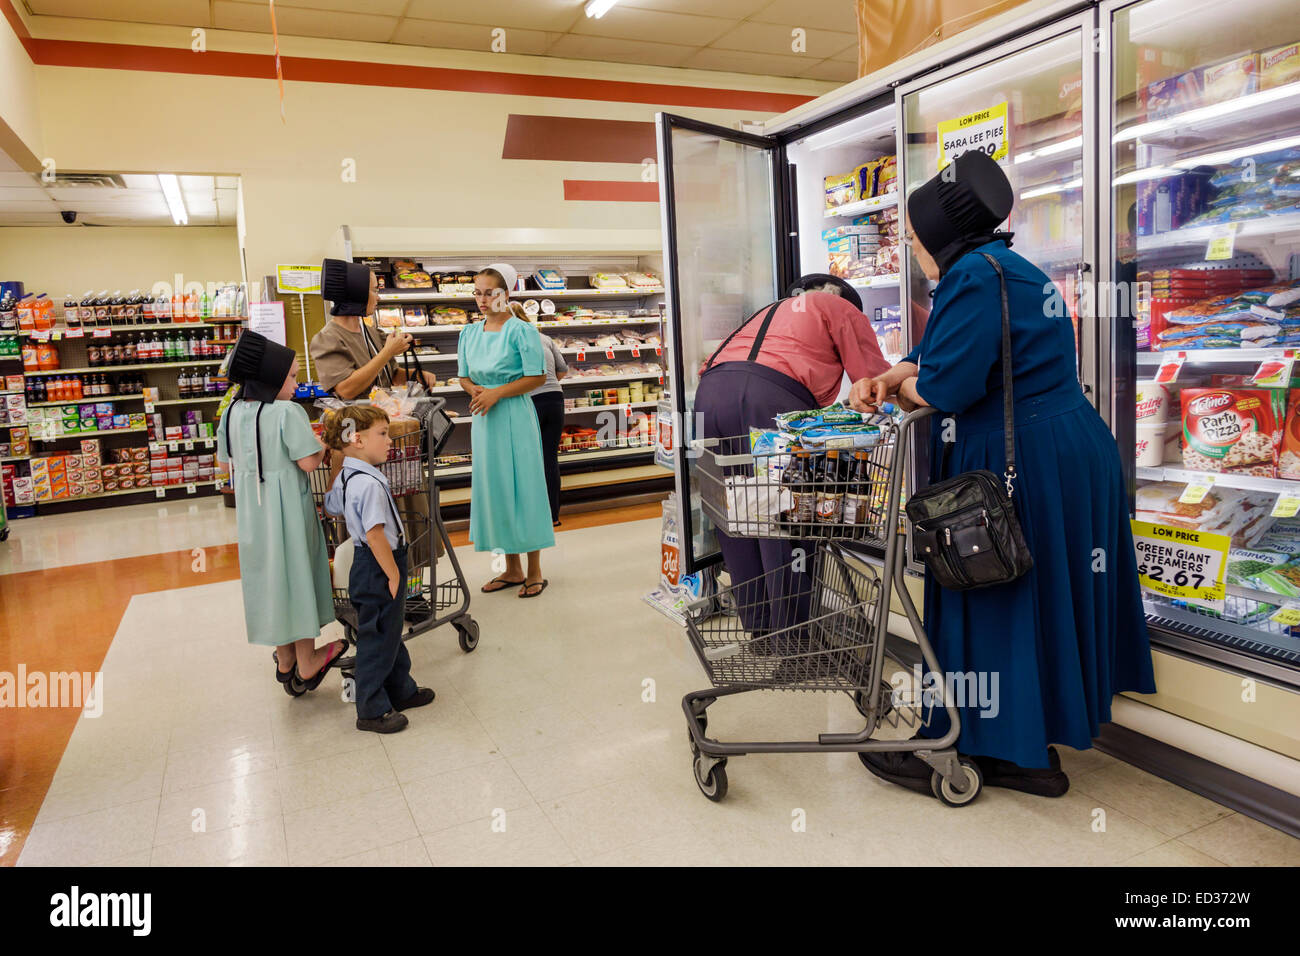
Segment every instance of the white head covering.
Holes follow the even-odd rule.
[[[494,270],[501,274],[506,283],[508,292],[513,292],[517,290],[518,273],[513,267],[508,264],[502,263],[494,263],[487,266],[486,268]]]

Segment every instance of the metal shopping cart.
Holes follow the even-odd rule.
[[[727,792],[727,758],[754,753],[856,752],[865,765],[867,752],[913,752],[932,767],[931,790],[947,806],[967,806],[979,795],[983,782],[978,766],[953,748],[960,731],[960,718],[942,685],[904,695],[883,677],[891,587],[896,590],[930,672],[940,668],[904,582],[905,541],[900,511],[903,467],[914,424],[934,410],[925,407],[881,426],[874,446],[855,449],[754,454],[749,436],[694,441],[703,510],[719,530],[733,537],[787,539],[795,544],[792,561],[777,571],[732,585],[686,607],[689,638],[713,686],[683,697],[696,782],[707,798],[721,801]],[[757,690],[825,691],[849,693],[866,724],[857,733],[821,733],[816,740],[723,742],[707,736],[707,709],[720,697]],[[913,731],[928,724],[935,705],[945,707],[952,726],[940,739],[871,739],[879,726]],[[881,576],[862,556],[872,551],[884,552]]]
[[[476,649],[479,638],[479,624],[469,615],[469,589],[440,513],[436,480],[436,461],[455,425],[445,411],[446,399],[429,398],[420,400],[415,413],[417,427],[394,436],[387,461],[379,466],[389,483],[408,538],[408,565],[404,641],[449,622],[458,634],[460,647],[467,653]],[[345,522],[324,512],[324,498],[331,485],[331,469],[328,459],[309,476],[312,494],[321,517],[331,562],[339,545],[348,537]],[[355,644],[358,621],[346,588],[332,588],[336,619],[342,624],[347,638]],[[345,681],[353,679],[354,657],[349,656],[338,664]],[[444,552],[453,573],[447,580],[438,580],[438,563]]]

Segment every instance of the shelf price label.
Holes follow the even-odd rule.
[[[615,353],[613,347],[607,347],[605,351],[606,357],[611,360],[615,359]]]
[[[97,338],[107,338],[111,336],[113,330],[106,328],[97,328],[92,331],[92,337]]]
[[[64,333],[66,337],[70,339],[75,338],[80,338],[84,337],[84,329],[79,328],[66,329]]]
[[[635,344],[631,348],[631,354],[633,358],[640,358],[641,353],[639,349]]]
[[[586,354],[584,349],[579,348],[577,352],[576,358],[578,362],[586,362]]]
[[[195,484],[191,483],[186,486],[187,494],[194,495],[197,489]]]
[[[1291,377],[1291,371],[1294,361],[1293,355],[1289,349],[1281,358],[1268,359],[1262,362],[1250,379],[1249,384],[1260,387],[1275,388],[1285,388],[1289,386]]]
[[[1226,593],[1224,576],[1231,539],[1227,536],[1135,520],[1131,520],[1140,583],[1144,589],[1168,597],[1221,607]]]
[[[660,346],[656,346],[655,349],[656,356],[662,356],[662,349]]]
[[[1198,504],[1202,502],[1214,484],[1214,475],[1196,475],[1189,481],[1179,499],[1180,504]]]
[[[1232,259],[1234,255],[1235,238],[1239,224],[1234,222],[1224,224],[1213,231],[1209,240],[1205,257],[1206,261],[1219,261]]]
[[[1162,360],[1154,380],[1158,384],[1169,384],[1175,382],[1186,358],[1186,352],[1174,352],[1166,355]]]
[[[1300,511],[1300,492],[1294,491],[1287,491],[1278,495],[1271,513],[1271,517],[1282,518],[1292,518]]]
[[[1294,627],[1300,624],[1300,607],[1288,605],[1280,608],[1271,615],[1269,620],[1289,627]]]
[[[155,498],[161,499],[165,497],[165,488],[161,487],[158,487],[154,489],[155,491]]]

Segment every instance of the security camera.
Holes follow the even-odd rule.
[[[72,224],[76,222],[77,216],[77,211],[62,211],[61,214],[62,218],[65,223]]]

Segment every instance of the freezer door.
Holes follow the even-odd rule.
[[[777,141],[663,113],[657,115],[660,190],[668,312],[668,339],[678,517],[685,574],[721,560],[713,530],[701,512],[694,472],[696,461],[690,443],[696,434],[693,404],[701,367],[728,335],[755,312],[778,297],[777,218],[784,190],[776,174]]]

